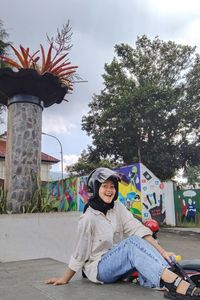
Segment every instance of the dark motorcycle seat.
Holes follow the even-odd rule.
[[[188,270],[195,270],[200,272],[200,259],[193,259],[189,260],[183,260],[178,263],[183,267],[183,269]]]

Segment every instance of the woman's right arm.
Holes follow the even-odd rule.
[[[76,272],[72,270],[68,267],[65,272],[63,276],[61,277],[56,277],[50,278],[44,282],[47,284],[60,285],[67,284],[75,274]]]

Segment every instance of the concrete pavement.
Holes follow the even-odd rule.
[[[0,300],[73,300],[119,300],[123,299],[130,300],[147,300],[151,299],[158,300],[164,299],[163,292],[150,289],[143,288],[131,283],[120,282],[108,285],[102,285],[91,283],[87,279],[83,279],[80,273],[76,275],[68,285],[60,286],[53,286],[44,284],[45,279],[54,276],[60,276],[64,271],[66,266],[64,263],[48,258],[40,259],[12,262],[0,263]],[[200,236],[200,229],[189,229],[187,230],[179,228],[162,228],[159,236],[159,240],[162,245],[174,251],[178,254],[182,254],[185,259],[199,258]]]
[[[163,299],[163,292],[142,288],[131,283],[120,282],[118,283],[106,285],[101,285],[92,283],[87,280],[82,278],[80,274],[75,276],[68,285],[58,286],[53,286],[44,284],[44,280],[53,276],[59,276],[64,272],[65,264],[51,259],[38,259],[34,260],[6,263],[0,263],[0,300],[69,300],[118,300],[122,299],[131,300],[137,300],[150,299],[159,300]]]

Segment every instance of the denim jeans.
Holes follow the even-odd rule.
[[[102,257],[98,265],[97,279],[102,282],[107,283],[112,283],[124,277],[125,274],[130,275],[136,268],[139,274],[139,282],[141,286],[154,288],[155,287],[159,288],[161,275],[164,269],[169,267],[168,263],[152,245],[144,239],[137,236],[131,236],[121,242],[106,253]]]

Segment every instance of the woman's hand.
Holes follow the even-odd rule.
[[[63,285],[68,283],[68,281],[63,277],[53,277],[55,278],[50,278],[45,281],[46,284],[59,285]]]
[[[63,285],[68,283],[75,274],[76,272],[72,270],[69,268],[67,268],[66,271],[62,277],[56,277],[50,278],[45,281],[46,284],[59,285]]]
[[[174,260],[176,255],[176,254],[172,252],[164,251],[163,251],[162,255],[170,264],[172,261],[172,257],[174,257]]]

